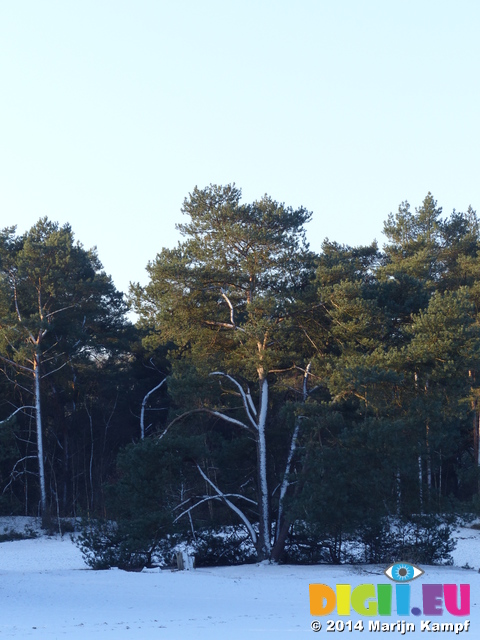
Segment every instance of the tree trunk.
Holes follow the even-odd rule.
[[[425,428],[426,454],[427,478],[427,502],[431,500],[432,476],[432,460],[430,442],[430,427],[429,420],[427,417]],[[427,380],[425,384],[425,395],[427,398],[429,389]]]
[[[149,396],[157,390],[166,382],[166,378],[163,380],[149,391],[146,394],[143,399],[141,407],[140,422],[140,437],[142,441],[145,437],[145,416],[146,406]]]
[[[294,430],[291,441],[284,474],[280,490],[277,522],[275,536],[275,540],[271,556],[274,563],[279,561],[283,553],[291,522],[290,518],[284,518],[284,511],[283,509],[285,496],[289,485],[289,477],[291,470],[291,463],[296,449],[302,416],[297,416]],[[308,378],[311,368],[311,363],[308,363],[304,373],[302,398],[304,405],[308,397]],[[300,485],[297,483],[295,492],[297,492]]]
[[[40,490],[41,500],[40,498],[41,514],[43,521],[47,516],[47,502],[45,476],[43,442],[43,434],[41,408],[40,377],[41,377],[40,368],[40,357],[38,353],[35,353],[33,366],[34,384],[34,391],[36,420],[37,442],[37,450],[39,470]]]
[[[260,493],[259,508],[260,506],[259,529],[258,553],[260,561],[261,560],[270,558],[271,548],[271,539],[269,507],[267,473],[267,460],[266,437],[265,433],[268,408],[268,383],[264,370],[259,368],[260,404],[258,423],[257,452],[258,468],[258,478]]]
[[[475,415],[475,430],[477,443],[476,458],[476,462],[477,470],[480,470],[480,444],[479,446],[480,438],[480,416],[478,412],[476,412]],[[479,475],[479,481],[478,488],[480,494],[480,473]]]
[[[477,404],[477,400],[475,398],[472,402],[473,418],[473,437],[474,459],[474,463],[478,472],[480,468],[480,416],[478,410]],[[477,492],[480,493],[480,474],[479,477],[477,487]]]
[[[69,460],[69,444],[68,429],[64,419],[63,440],[63,476],[62,499],[62,506],[63,514],[66,515],[67,514],[68,492],[68,482]]]
[[[285,496],[289,485],[289,477],[291,468],[291,464],[296,447],[297,440],[300,427],[300,417],[297,417],[295,424],[294,432],[292,437],[285,470],[280,490],[278,512],[276,531],[279,534],[282,528],[283,518],[283,508]],[[278,535],[276,535],[276,539],[278,539]]]
[[[401,503],[402,499],[401,488],[401,476],[400,471],[397,467],[397,470],[395,476],[395,482],[396,504],[396,514],[399,516],[401,512]]]
[[[419,454],[418,459],[418,469],[419,491],[419,496],[420,512],[423,513],[423,478],[422,459],[421,454]]]

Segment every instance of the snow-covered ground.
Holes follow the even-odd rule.
[[[42,538],[0,543],[0,638],[74,639],[131,640],[181,640],[185,639],[212,640],[293,640],[340,637],[393,637],[402,635],[400,631],[380,632],[368,630],[368,618],[352,614],[353,623],[363,619],[365,631],[326,632],[326,619],[319,618],[323,628],[318,634],[311,630],[312,617],[309,610],[309,583],[324,583],[333,587],[337,584],[385,583],[384,566],[277,566],[264,564],[188,571],[145,570],[141,573],[129,573],[118,570],[92,571],[84,565],[80,552],[67,536],[54,538]],[[458,547],[454,553],[455,565],[450,567],[422,567],[426,573],[412,584],[412,603],[421,591],[421,583],[470,583],[471,589],[470,631],[458,634],[475,639],[480,638],[480,530],[460,529]],[[420,628],[420,619],[410,616],[404,620],[416,623],[416,630],[404,634],[409,638],[429,638]],[[446,614],[434,622],[464,622],[464,619]],[[0,520],[0,533],[12,527],[12,520]],[[399,619],[394,611],[392,617],[382,616],[381,621],[395,622]],[[23,530],[24,518],[14,523],[17,529]],[[443,631],[443,635],[458,637],[455,632]],[[333,613],[328,619],[339,619]]]

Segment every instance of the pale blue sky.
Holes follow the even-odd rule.
[[[81,0],[17,0],[0,4],[0,187],[1,227],[17,224],[22,232],[44,215],[61,223],[70,222],[77,237],[86,247],[97,245],[100,258],[120,289],[126,291],[130,280],[146,283],[145,265],[164,246],[173,246],[178,238],[173,226],[181,219],[181,203],[195,185],[237,183],[248,202],[267,194],[294,207],[304,205],[315,214],[307,232],[312,248],[318,251],[325,236],[348,245],[382,241],[383,220],[405,199],[416,207],[430,190],[447,213],[472,206],[480,212],[479,150],[480,146],[480,3],[476,0],[209,0]]]

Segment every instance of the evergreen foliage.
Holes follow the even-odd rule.
[[[175,550],[186,544],[197,556],[197,565],[263,560],[307,562],[389,562],[399,558],[419,563],[448,561],[455,511],[476,509],[480,487],[480,323],[480,241],[478,219],[473,208],[446,216],[430,192],[414,212],[406,201],[385,222],[386,245],[348,246],[325,240],[319,256],[310,251],[305,231],[312,214],[302,207],[294,209],[267,197],[244,204],[238,187],[213,185],[192,191],[181,208],[187,221],[177,226],[183,238],[175,249],[164,249],[148,264],[149,284],[131,286],[130,298],[139,318],[135,328],[125,320],[127,304],[103,270],[96,254],[75,243],[71,229],[43,219],[24,235],[7,228],[0,235],[0,451],[1,511],[66,516],[84,514],[86,524],[79,543],[90,567],[118,566],[134,571],[155,563],[171,563]]]
[[[78,412],[82,404],[88,417],[91,445],[93,449],[92,401],[87,399],[98,370],[118,358],[123,343],[126,348],[127,324],[124,317],[127,308],[121,293],[116,291],[110,278],[103,272],[95,251],[88,251],[75,241],[69,224],[62,227],[44,218],[22,236],[16,236],[14,228],[4,230],[0,235],[0,363],[3,367],[3,382],[6,387],[1,412],[7,425],[11,425],[19,455],[10,473],[9,487],[21,478],[25,495],[39,504],[41,515],[47,521],[50,513],[65,511],[75,491],[72,482],[79,481],[79,469],[74,470],[72,443],[79,437]],[[93,457],[91,453],[83,482],[93,496]],[[29,474],[38,474],[38,482],[28,483]],[[77,382],[86,370],[85,383],[80,389]],[[38,498],[31,489],[32,485],[39,490]]]

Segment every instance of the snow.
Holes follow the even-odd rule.
[[[314,618],[309,613],[309,583],[321,582],[330,585],[386,582],[382,566],[297,566],[261,564],[220,568],[207,568],[190,571],[146,570],[140,573],[129,573],[118,570],[94,571],[85,567],[80,552],[67,535],[0,543],[0,638],[70,639],[135,640],[180,640],[194,638],[200,640],[295,640],[321,638],[326,632],[326,621],[322,618],[323,630],[315,635],[310,626]],[[471,587],[471,629],[467,632],[472,639],[480,637],[480,531],[463,527],[459,533],[458,547],[454,554],[455,565],[448,567],[423,567],[425,574],[412,584],[412,605],[422,583],[469,583]],[[24,525],[36,528],[34,520],[18,519],[0,519],[0,534],[4,528],[22,530]],[[363,633],[344,631],[341,637],[381,637],[385,634],[368,630],[368,619],[354,614],[353,623],[362,619],[366,628]],[[404,634],[409,638],[427,638],[420,630],[420,619],[410,616],[407,621],[416,623],[416,631]],[[461,622],[465,620],[446,614],[436,622]],[[390,617],[382,617],[382,621],[397,622],[395,614]],[[339,632],[326,635],[334,638]],[[327,619],[338,619],[333,614]]]

